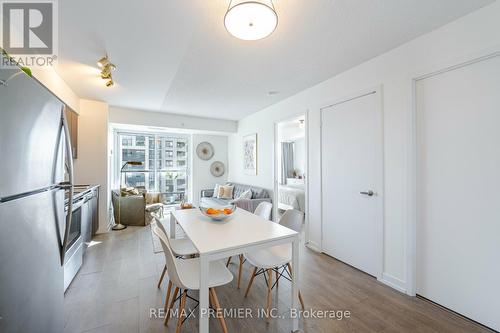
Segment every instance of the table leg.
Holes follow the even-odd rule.
[[[292,277],[292,289],[291,287],[292,293],[292,303],[291,305],[297,315],[298,313],[298,293],[299,285],[298,287],[299,275],[299,237],[295,237],[292,244],[292,264],[293,270]],[[298,326],[298,320],[299,320],[298,316],[292,317],[292,332],[298,331],[299,327]]]
[[[176,221],[172,213],[170,215],[170,238],[174,239],[175,237],[176,239]]]
[[[200,309],[199,324],[199,333],[208,333],[209,331],[209,295],[208,279],[209,275],[209,263],[207,255],[200,255],[200,277],[199,305]]]

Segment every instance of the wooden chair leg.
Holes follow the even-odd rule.
[[[245,294],[245,296],[246,298],[249,292],[255,277],[255,275],[257,271],[258,268],[256,266],[254,269],[250,280]]]
[[[239,255],[239,270],[237,282],[237,289],[240,289],[240,284],[242,272],[244,258],[243,255]]]
[[[167,308],[165,316],[164,325],[167,326],[170,315],[170,312],[173,306],[176,299],[177,295],[179,291],[179,289],[177,286],[174,291],[174,293],[171,301],[168,308]]]
[[[180,301],[179,308],[179,314],[177,322],[176,333],[180,333],[181,325],[182,327],[183,317],[185,316],[185,312],[184,310],[186,302],[187,290],[185,291],[183,291],[182,294]]]
[[[276,271],[276,287],[279,287],[279,277],[280,277],[279,273],[279,269],[277,266]]]
[[[161,276],[159,280],[158,285],[157,287],[160,288],[161,286],[161,284],[167,269],[166,265],[165,265],[162,272]]]
[[[172,287],[172,283],[169,279],[165,301],[164,307],[165,313],[166,316],[167,314],[167,310],[169,302]]]
[[[304,303],[300,290],[299,290],[298,294],[299,300],[301,304],[302,310],[305,310],[305,307]],[[293,278],[292,268],[290,263],[287,264],[287,265],[290,275]]]
[[[270,309],[272,301],[272,283],[273,279],[272,278],[272,274],[273,270],[272,269],[268,269],[267,271],[268,275],[268,290],[267,297],[266,312],[265,314],[268,322],[269,322],[270,316]]]
[[[226,267],[228,267],[231,261],[232,257],[229,257],[226,264]]]
[[[225,320],[223,315],[221,315],[221,309],[218,298],[215,292],[215,289],[210,287],[209,292],[212,296],[213,301],[216,311],[217,317],[221,325],[221,327],[224,333],[226,333],[228,332]]]
[[[211,290],[213,288],[209,288],[209,305],[213,308],[215,308],[215,304]]]

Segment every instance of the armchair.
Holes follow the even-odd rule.
[[[145,211],[146,203],[144,194],[140,193],[135,195],[120,196],[119,190],[112,190],[112,200],[113,210],[115,222],[119,222],[124,225],[141,226],[145,226]],[[120,212],[118,212],[119,206],[120,208]]]

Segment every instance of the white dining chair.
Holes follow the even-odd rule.
[[[254,214],[259,216],[267,220],[270,220],[271,218],[272,209],[273,205],[269,202],[261,202],[256,208],[254,212]],[[240,284],[242,272],[243,264],[245,260],[242,254],[238,255],[239,261],[239,268],[237,282],[237,289],[240,289]],[[226,264],[226,267],[228,267],[231,261],[232,257],[229,257]]]
[[[178,319],[175,333],[179,333],[183,322],[187,319],[186,315],[185,306],[187,298],[198,301],[188,295],[188,291],[199,290],[200,262],[199,258],[183,259],[176,258],[172,252],[168,236],[158,227],[154,225],[153,231],[160,240],[162,247],[164,251],[167,269],[169,273],[169,282],[165,302],[165,317],[164,324],[167,325],[171,310],[175,302],[179,299]],[[212,261],[209,265],[208,288],[209,286],[209,298],[211,306],[215,309],[217,318],[218,318],[224,333],[227,333],[227,328],[215,290],[215,288],[230,283],[234,277],[221,261]],[[172,286],[176,287],[175,288],[171,301],[169,302]]]
[[[261,202],[256,208],[254,212],[254,214],[259,216],[267,220],[269,220],[271,219],[272,207],[273,207],[272,203],[268,202]]]
[[[192,242],[187,238],[169,238],[170,244],[172,251],[176,257],[191,257],[194,255],[199,254]],[[163,224],[159,218],[155,217],[156,224],[162,231],[166,235],[168,235],[165,228]],[[167,270],[166,264],[165,264],[157,286],[159,289],[164,277]]]
[[[250,264],[254,266],[254,269],[245,294],[245,298],[249,292],[255,277],[262,274],[268,274],[266,281],[268,291],[267,293],[266,316],[269,321],[269,312],[272,301],[272,289],[277,286],[281,277],[291,281],[292,277],[292,268],[290,263],[292,259],[292,248],[291,244],[284,244],[268,248],[257,250],[249,253],[245,253],[244,257]],[[300,233],[304,219],[304,213],[300,211],[291,209],[285,212],[281,218],[279,223],[284,226]],[[299,290],[299,300],[304,311],[304,303],[301,294]],[[273,271],[277,275],[273,284]]]

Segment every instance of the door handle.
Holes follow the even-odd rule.
[[[61,266],[65,265],[64,264],[66,251],[69,240],[69,235],[72,219],[73,202],[74,192],[73,183],[74,185],[74,177],[73,162],[72,157],[73,157],[71,144],[70,141],[69,129],[65,113],[64,107],[62,107],[61,114],[61,126],[65,136],[65,146],[67,163],[68,169],[68,182],[62,182],[59,186],[64,189],[68,190],[69,194],[68,201],[68,210],[66,215],[65,228],[63,240],[61,247]]]
[[[60,189],[68,190],[74,186],[68,181],[63,181],[65,182],[59,182],[61,183],[57,184],[57,187]]]
[[[370,197],[374,195],[375,193],[371,190],[367,191],[361,191],[360,194],[370,196]]]

